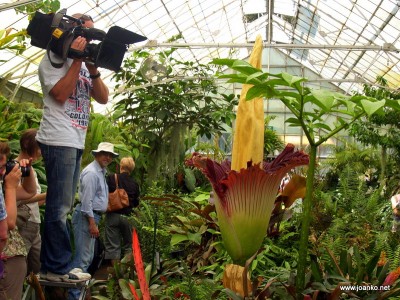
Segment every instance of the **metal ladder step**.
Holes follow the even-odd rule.
[[[59,282],[49,281],[41,279],[38,279],[39,283],[43,289],[43,290],[47,287],[45,286],[52,287],[69,288],[73,288],[80,289],[81,293],[80,294],[79,300],[83,300],[85,297],[86,293],[90,280],[78,282]],[[28,285],[21,300],[35,300],[39,299],[36,295],[35,289],[29,284]]]

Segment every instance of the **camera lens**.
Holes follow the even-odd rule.
[[[15,164],[20,164],[17,161],[13,160],[8,160],[6,164],[6,170],[5,175],[6,175],[11,172],[12,169],[14,168]],[[20,168],[22,175],[20,176],[24,177],[28,177],[30,174],[30,166],[25,166],[27,167],[20,166]]]
[[[7,160],[6,166],[6,170],[5,175],[7,175],[14,167],[17,162],[14,160],[9,160],[8,162]]]
[[[21,165],[20,168],[22,175],[20,176],[24,177],[28,177],[30,174],[30,166],[22,167]]]

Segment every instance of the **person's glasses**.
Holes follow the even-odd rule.
[[[113,158],[113,154],[109,152],[101,151],[100,152],[101,154],[110,158]]]

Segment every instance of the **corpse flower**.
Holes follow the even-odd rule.
[[[232,170],[230,161],[226,160],[221,164],[209,158],[198,153],[194,153],[190,159],[186,161],[187,165],[196,167],[208,178],[212,185],[216,210],[222,238],[227,251],[235,263],[243,266],[246,261],[258,251],[266,234],[271,214],[281,181],[287,172],[297,166],[308,164],[308,155],[300,151],[295,151],[293,144],[288,144],[284,150],[271,163],[263,162],[262,167],[249,161],[247,168],[242,168],[239,172]]]
[[[253,86],[248,84],[243,84],[237,111],[232,152],[232,166],[230,161],[226,161],[220,164],[197,153],[193,154],[192,158],[186,161],[187,164],[198,168],[209,178],[213,188],[215,205],[222,238],[226,249],[235,264],[244,266],[246,261],[258,251],[266,234],[278,189],[280,182],[287,172],[297,166],[308,164],[308,157],[305,153],[295,150],[293,145],[288,144],[282,153],[270,163],[263,162],[264,136],[264,111],[263,98],[256,98],[250,101],[246,100],[247,91]],[[249,61],[252,66],[261,69],[262,61],[262,39],[259,34],[256,39]]]

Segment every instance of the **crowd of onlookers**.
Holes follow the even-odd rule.
[[[100,143],[97,149],[92,151],[95,160],[81,171],[81,163],[90,116],[91,99],[103,105],[108,102],[109,90],[103,81],[96,65],[83,57],[63,58],[49,50],[39,64],[38,74],[43,95],[43,113],[39,128],[26,130],[21,137],[20,154],[10,161],[10,149],[8,143],[0,142],[0,170],[2,181],[0,192],[0,300],[21,300],[24,280],[28,273],[36,273],[41,280],[71,282],[88,281],[92,276],[86,271],[93,258],[94,241],[99,235],[98,221],[105,215],[105,240],[106,258],[117,261],[121,255],[121,244],[130,247],[131,227],[126,217],[138,203],[139,191],[137,183],[129,176],[135,165],[132,157],[125,157],[120,160],[119,186],[125,189],[129,197],[129,206],[115,212],[107,212],[108,194],[117,188],[114,175],[107,176],[106,168],[118,154],[114,150],[114,145],[107,142]],[[44,163],[47,189],[45,194],[42,193],[32,163],[41,157]],[[75,25],[90,28],[94,27],[93,19],[87,15],[79,13],[69,17]],[[70,49],[78,53],[84,53],[88,42],[84,36],[78,36],[71,41]],[[69,289],[68,299],[79,299],[80,293],[78,289]],[[39,205],[45,202],[43,219],[39,214]],[[79,204],[75,205],[77,190],[79,194]],[[72,211],[72,230],[68,217]],[[71,244],[71,233],[74,233],[75,242]]]
[[[2,179],[2,186],[0,193],[0,299],[21,299],[23,291],[24,281],[28,275],[34,274],[41,280],[73,282],[86,281],[91,279],[88,269],[93,259],[95,240],[100,234],[98,225],[104,213],[105,247],[105,258],[114,262],[119,260],[123,254],[131,251],[132,228],[127,217],[132,213],[132,209],[138,205],[139,193],[139,186],[130,176],[135,166],[132,156],[121,158],[117,184],[125,189],[129,197],[129,206],[113,212],[107,212],[108,200],[108,194],[116,189],[115,174],[106,174],[106,168],[118,154],[114,152],[114,145],[106,142],[100,143],[97,149],[92,151],[94,158],[93,162],[84,168],[80,174],[78,204],[74,206],[72,217],[72,232],[74,239],[74,246],[68,261],[71,269],[67,274],[44,272],[40,265],[44,255],[41,234],[41,219],[39,206],[46,203],[46,193],[42,193],[38,179],[32,163],[41,158],[41,151],[35,138],[37,129],[28,129],[22,135],[20,141],[20,152],[17,157],[10,159],[10,146],[5,142],[0,142],[0,175]],[[69,299],[78,299],[80,295],[80,289],[69,289]]]

